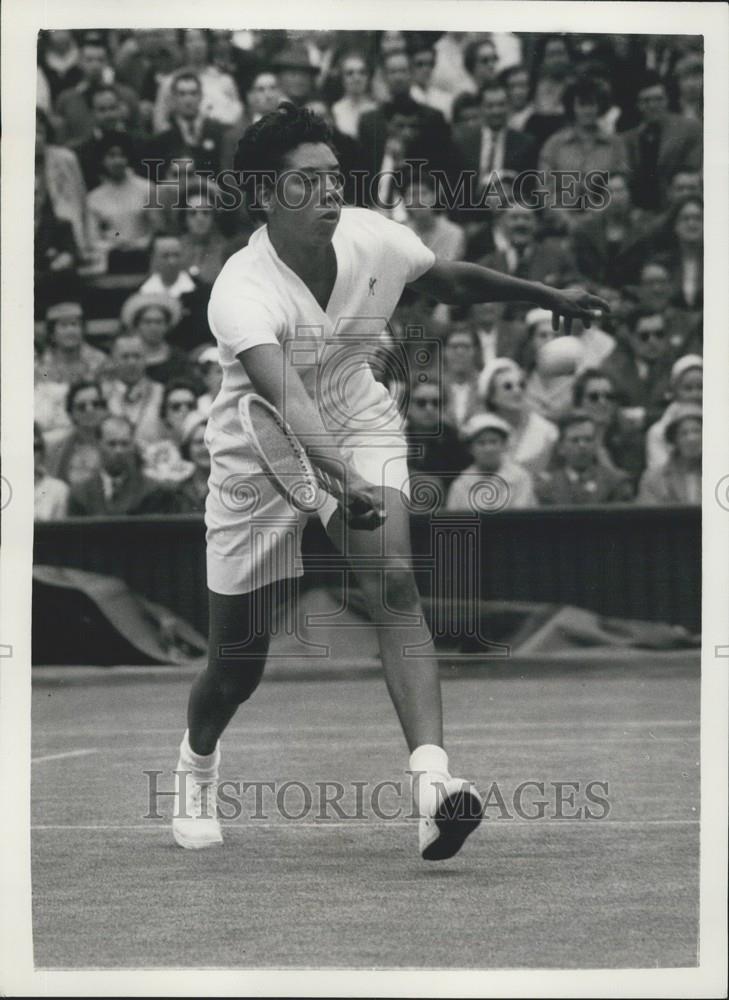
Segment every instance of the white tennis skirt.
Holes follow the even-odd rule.
[[[328,495],[315,515],[304,514],[291,507],[269,483],[243,435],[231,435],[208,422],[205,441],[211,456],[211,469],[205,515],[208,588],[217,594],[230,595],[247,593],[279,580],[303,575],[301,552],[301,538],[309,516],[318,516],[325,527],[336,507],[336,501]],[[339,443],[359,474],[373,484],[397,489],[409,497],[410,493],[407,460],[407,445],[403,435],[395,432],[380,436],[352,436]]]

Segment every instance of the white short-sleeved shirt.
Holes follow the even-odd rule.
[[[370,210],[345,207],[332,240],[339,270],[326,311],[322,309],[306,285],[280,258],[271,243],[266,226],[256,231],[247,246],[229,258],[213,285],[208,311],[209,325],[218,343],[223,374],[222,386],[211,408],[209,432],[213,437],[216,430],[239,434],[238,398],[253,389],[237,354],[259,344],[278,343],[284,348],[287,364],[295,368],[337,443],[352,437],[390,433],[400,426],[400,417],[386,388],[375,379],[368,361],[400,298],[405,285],[420,278],[435,263],[435,256],[411,230]]]

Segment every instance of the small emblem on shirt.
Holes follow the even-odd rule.
[[[374,296],[375,294],[375,287],[377,279],[376,277],[371,277],[369,280],[369,295]]]

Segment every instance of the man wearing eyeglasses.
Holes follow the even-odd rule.
[[[612,379],[624,403],[623,415],[631,424],[642,429],[658,419],[666,405],[669,386],[672,354],[663,315],[638,309],[629,319],[627,335],[623,342],[618,344],[601,365],[602,371]]]

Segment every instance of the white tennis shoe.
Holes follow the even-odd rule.
[[[180,759],[175,774],[176,785],[172,828],[174,839],[179,846],[189,849],[201,849],[221,844],[223,840],[220,824],[217,814],[217,767],[213,778],[202,782],[197,780]]]
[[[454,856],[461,848],[466,839],[479,825],[483,817],[484,803],[474,786],[467,780],[444,775],[431,775],[431,792],[423,797],[422,812],[419,822],[419,847],[422,858],[429,861],[445,860]]]

